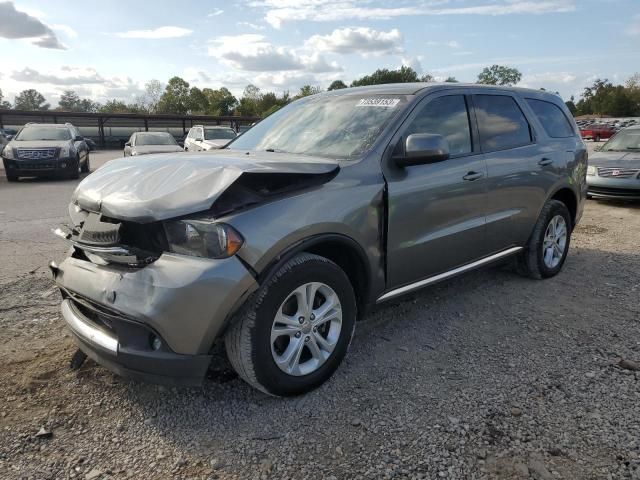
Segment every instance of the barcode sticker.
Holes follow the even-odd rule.
[[[393,108],[399,103],[400,99],[396,98],[364,98],[359,100],[355,107],[374,107]]]

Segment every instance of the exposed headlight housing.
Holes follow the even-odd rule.
[[[164,226],[171,252],[185,255],[216,259],[227,258],[235,254],[241,247],[244,241],[241,235],[232,227],[226,224],[218,223],[211,219],[185,219],[164,222]]]
[[[13,150],[13,148],[8,145],[6,145],[2,151],[2,156],[5,158],[10,159],[14,159]]]
[[[595,176],[597,173],[597,168],[594,166],[588,166],[587,169],[587,175],[591,176]]]

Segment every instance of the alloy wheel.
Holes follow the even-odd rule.
[[[277,366],[286,373],[293,376],[302,376],[312,373],[322,366],[331,355],[339,339],[342,326],[342,307],[338,296],[332,288],[323,283],[311,282],[303,285],[292,291],[279,308],[273,322],[270,336],[272,356]]]
[[[562,215],[557,215],[552,218],[547,227],[543,241],[543,257],[545,265],[549,268],[555,268],[561,262],[567,246],[568,231],[566,221]]]

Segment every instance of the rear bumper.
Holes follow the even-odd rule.
[[[78,346],[85,354],[104,367],[119,375],[148,382],[172,385],[200,385],[212,358],[208,355],[181,355],[168,351],[161,340],[163,347],[157,351],[152,348],[150,340],[155,333],[142,326],[133,324],[126,325],[127,320],[110,317],[109,328],[104,324],[100,325],[90,318],[79,308],[81,304],[68,297],[63,300],[61,308],[63,317],[72,333]]]

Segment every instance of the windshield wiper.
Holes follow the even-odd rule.
[[[626,147],[627,150],[640,150],[640,147]]]

